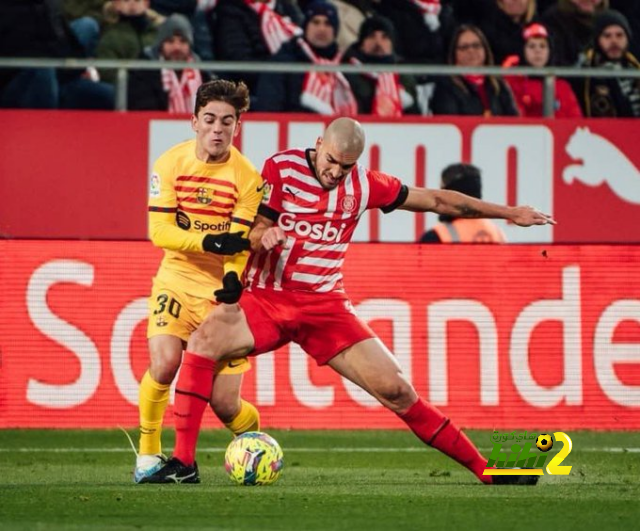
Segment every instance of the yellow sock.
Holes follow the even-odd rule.
[[[246,432],[253,431],[260,431],[260,416],[258,411],[254,405],[241,399],[241,405],[240,412],[229,422],[224,425],[235,435],[239,435]]]
[[[168,404],[170,392],[170,384],[161,384],[155,381],[147,371],[143,377],[140,385],[139,394],[140,437],[139,446],[139,452],[142,455],[155,454],[161,454],[161,433],[164,414]]]

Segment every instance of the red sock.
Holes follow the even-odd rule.
[[[176,433],[176,443],[173,455],[186,465],[192,465],[195,460],[195,454],[203,413],[210,399],[216,362],[207,358],[185,351],[176,388],[174,410],[174,418]]]
[[[398,415],[422,441],[442,452],[467,468],[472,472],[484,483],[492,483],[492,476],[482,476],[487,461],[474,445],[454,424],[437,409],[421,398],[412,405],[406,413]]]

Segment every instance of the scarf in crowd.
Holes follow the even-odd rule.
[[[372,105],[371,114],[383,117],[402,117],[402,106],[400,93],[401,87],[398,74],[389,72],[379,73],[371,73],[367,72],[362,74],[376,81],[376,85],[373,103]],[[356,57],[352,57],[349,63],[359,65],[363,64]]]
[[[484,110],[484,116],[491,116],[491,112],[489,96],[486,89],[485,84],[485,76],[480,74],[467,74],[462,77],[476,87],[478,95],[482,103]]]
[[[163,88],[168,94],[168,109],[169,113],[192,113],[194,108],[197,89],[202,83],[202,78],[199,69],[184,69],[179,80],[176,71],[168,69],[162,69],[162,76]]]
[[[259,15],[262,35],[265,42],[271,54],[275,54],[285,42],[289,41],[291,38],[302,35],[302,29],[291,21],[289,17],[285,17],[275,12],[276,0],[271,0],[265,3],[252,0],[244,0],[247,5],[251,8]]]
[[[332,115],[349,116],[356,115],[358,110],[357,103],[349,83],[342,73],[308,71],[305,75],[300,102],[304,106],[324,115]],[[313,64],[322,64],[331,65],[340,63],[341,55],[337,53],[334,59],[326,59],[318,56],[304,39],[300,38],[297,41],[304,54],[308,57]]]
[[[637,79],[619,77],[617,80],[618,85],[625,99],[627,99],[634,117],[640,116],[640,91],[638,88]],[[602,64],[603,67],[612,69],[623,70],[624,66],[621,62],[611,62],[607,61]],[[606,98],[601,98],[601,101],[608,101],[612,104],[612,98],[610,96]],[[616,116],[617,113],[614,111],[604,115],[606,116]],[[629,65],[630,68],[633,65]]]
[[[415,6],[419,9],[423,16],[425,23],[431,31],[437,31],[440,26],[439,13],[440,15],[441,7],[440,0],[411,0]]]

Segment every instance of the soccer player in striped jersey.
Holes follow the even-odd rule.
[[[149,232],[152,243],[164,249],[164,257],[153,283],[149,306],[148,340],[150,355],[150,365],[141,382],[139,397],[140,423],[140,445],[134,476],[135,483],[146,483],[149,477],[164,464],[160,439],[163,417],[169,398],[170,386],[181,363],[183,349],[190,335],[217,303],[236,303],[240,297],[242,285],[240,281],[249,253],[248,233],[262,198],[263,181],[257,170],[231,143],[239,131],[241,114],[249,107],[249,94],[246,85],[223,80],[216,80],[200,86],[197,92],[194,114],[190,120],[197,138],[177,145],[165,152],[155,163],[149,189]],[[217,415],[234,434],[259,429],[259,416],[256,407],[240,398],[242,374],[251,367],[245,358],[222,363],[218,366],[216,382],[204,397]],[[199,482],[197,470],[185,482]],[[192,363],[186,358],[184,364]]]
[[[218,306],[190,337],[185,358],[191,360],[188,371],[182,370],[177,385],[186,394],[176,397],[175,414],[190,420],[178,426],[174,456],[150,480],[159,483],[178,482],[192,473],[200,421],[205,405],[191,396],[196,392],[206,397],[219,364],[240,356],[255,355],[274,350],[292,341],[296,342],[320,365],[327,365],[365,390],[404,421],[423,442],[443,452],[470,470],[484,483],[513,482],[536,483],[538,476],[482,476],[487,460],[453,422],[419,396],[404,375],[394,356],[356,314],[343,288],[341,268],[347,248],[361,214],[368,209],[379,208],[384,212],[402,209],[414,212],[433,212],[471,218],[487,217],[507,219],[520,226],[542,225],[555,222],[551,217],[527,206],[510,207],[493,204],[451,190],[433,190],[408,187],[395,177],[367,169],[356,163],[365,146],[364,133],[360,123],[348,118],[339,118],[331,123],[313,149],[284,151],[268,159],[264,166],[265,193],[250,235],[253,253],[247,280],[248,286],[238,304]]]

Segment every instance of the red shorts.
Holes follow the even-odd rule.
[[[274,350],[291,342],[299,344],[306,353],[313,357],[318,365],[324,365],[342,351],[359,342],[376,336],[367,324],[356,316],[352,305],[345,293],[336,292],[324,293],[281,291],[255,288],[251,291],[245,291],[241,297],[240,305],[244,311],[255,342],[254,350],[248,355],[256,355]]]

